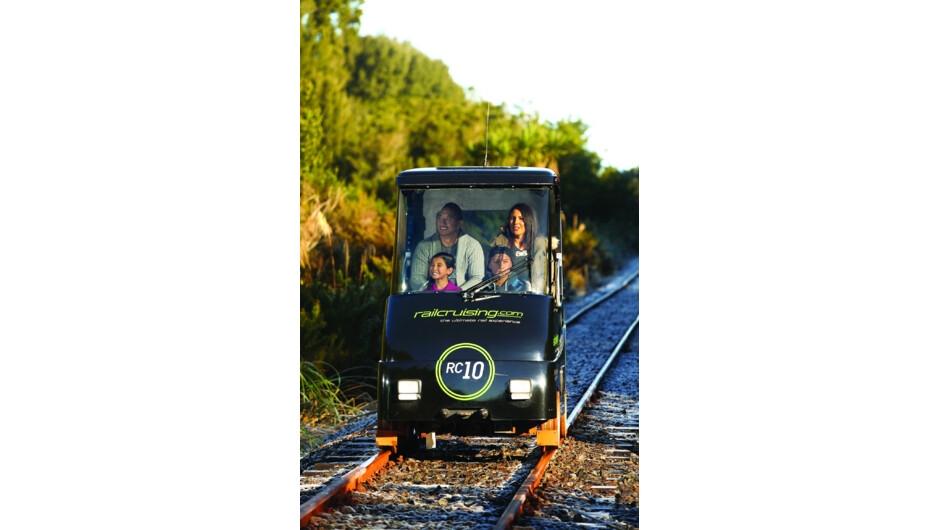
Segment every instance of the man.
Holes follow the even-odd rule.
[[[409,284],[411,290],[420,290],[427,280],[431,257],[440,252],[446,252],[454,257],[456,262],[454,273],[449,277],[462,290],[482,281],[484,269],[484,255],[481,244],[469,235],[462,232],[462,209],[454,203],[446,203],[436,215],[437,232],[418,243],[413,256]]]

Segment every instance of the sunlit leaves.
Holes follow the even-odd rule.
[[[546,122],[520,111],[508,111],[503,103],[490,104],[454,83],[444,62],[431,59],[408,43],[392,39],[358,35],[361,2],[346,0],[300,0],[300,170],[301,352],[306,360],[325,360],[344,367],[350,363],[372,364],[377,360],[382,312],[392,266],[396,191],[395,175],[411,167],[478,165],[517,165],[552,167],[561,177],[563,208],[570,214],[580,214],[587,228],[571,227],[566,234],[565,255],[584,283],[604,266],[603,249],[608,239],[638,247],[638,171],[602,170],[600,157],[586,148],[588,126],[579,120]]]

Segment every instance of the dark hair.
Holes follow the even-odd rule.
[[[486,256],[486,264],[483,268],[483,278],[491,278],[497,275],[490,270],[490,262],[493,261],[493,256],[497,256],[503,254],[512,260],[512,255],[509,251],[509,247],[505,247],[501,245],[497,245],[493,247],[490,247],[490,251]]]
[[[450,269],[454,269],[456,262],[454,256],[446,252],[439,252],[431,257],[431,260],[429,260],[429,266],[432,260],[439,257],[443,259],[446,268]]]
[[[487,263],[489,263],[495,255],[502,254],[509,255],[511,259],[510,249],[508,247],[500,245],[490,247],[487,259]]]
[[[485,275],[484,273],[485,278],[490,278],[496,275],[490,270],[490,263],[493,257],[502,254],[507,256],[512,260],[510,250],[507,246],[497,245],[490,248],[487,255],[487,258],[484,269]]]
[[[441,210],[446,209],[444,208],[450,209],[454,212],[456,220],[462,221],[462,209],[456,204],[452,202],[449,202],[442,206]]]
[[[534,211],[528,204],[522,203],[517,203],[511,207],[508,211],[506,224],[504,226],[505,233],[511,244],[512,240],[512,233],[510,229],[508,218],[513,210],[519,210],[522,215],[525,226],[525,233],[523,237],[526,249],[531,249],[539,230],[537,220]]]

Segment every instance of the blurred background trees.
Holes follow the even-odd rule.
[[[301,0],[300,109],[300,260],[301,359],[309,363],[328,363],[340,370],[361,365],[373,379],[391,267],[396,202],[395,177],[400,171],[415,167],[483,165],[486,147],[485,134],[488,102],[476,100],[452,80],[446,65],[395,39],[358,35],[361,2],[349,0]],[[588,287],[591,280],[612,272],[619,259],[638,252],[638,169],[602,168],[600,156],[586,149],[588,125],[578,121],[547,122],[523,112],[511,112],[501,105],[490,105],[487,165],[516,165],[550,167],[560,175],[566,224],[564,241],[568,296]]]

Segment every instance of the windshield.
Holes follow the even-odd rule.
[[[551,196],[550,189],[487,188],[483,189],[457,188],[438,189],[404,189],[400,191],[397,234],[397,250],[392,294],[409,293],[432,293],[442,291],[464,291],[494,276],[500,276],[485,287],[484,292],[532,294],[547,294],[546,275],[548,214]]]

